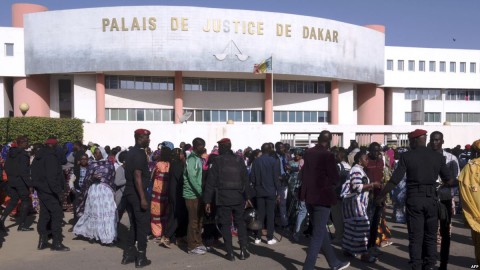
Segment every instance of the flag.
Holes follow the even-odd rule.
[[[255,64],[254,67],[254,74],[272,73],[272,57],[270,57],[259,64]]]

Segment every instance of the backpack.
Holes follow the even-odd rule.
[[[339,174],[340,182],[335,189],[338,198],[340,198],[341,192],[345,183],[349,178],[350,174],[350,170],[346,168],[345,167],[342,163],[338,163],[339,167]]]

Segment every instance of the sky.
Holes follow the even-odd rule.
[[[11,4],[16,3],[30,3],[44,5],[50,10],[56,10],[111,6],[141,6],[145,5],[174,6],[194,6],[265,11],[286,13],[310,16],[340,21],[357,25],[380,24],[386,26],[386,45],[393,46],[468,49],[480,50],[480,33],[478,17],[480,13],[480,0],[295,0],[238,0],[234,1],[228,0],[28,0],[22,1],[0,0],[0,27],[11,27]]]

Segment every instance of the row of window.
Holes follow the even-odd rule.
[[[306,122],[319,122],[326,123],[330,122],[330,112],[326,111],[274,111],[274,122],[291,122],[289,123],[295,122],[299,123]]]
[[[422,60],[418,61],[418,67],[416,67],[416,60],[408,60],[407,65],[408,63],[407,69],[405,69],[405,60],[397,60],[397,66],[396,71],[402,71],[406,70],[411,71],[417,71],[426,72],[426,61]],[[428,72],[437,72],[437,61],[428,61]],[[447,72],[447,61],[438,61],[438,72]],[[467,73],[467,62],[459,62],[459,73]],[[449,62],[449,72],[453,73],[457,72],[457,62]],[[476,62],[469,62],[469,73],[476,73]],[[394,70],[394,60],[388,59],[387,62],[387,70],[392,71]]]
[[[110,89],[147,90],[174,90],[174,78],[170,77],[138,76],[114,76],[110,75],[105,77],[105,88]]]
[[[480,90],[462,89],[448,89],[450,90],[446,90],[446,100],[452,100],[471,101],[480,101]]]
[[[441,113],[439,112],[425,112],[424,115],[424,122],[441,122]],[[405,122],[412,122],[412,113],[410,112],[405,112]]]
[[[479,123],[480,121],[480,113],[451,113],[447,112],[446,115],[446,121],[452,122],[475,123]],[[439,112],[425,112],[424,115],[424,122],[441,122],[441,113]],[[412,122],[412,113],[410,112],[405,112],[405,122]]]
[[[140,109],[132,108],[134,109],[114,108],[106,108],[105,112],[105,116],[106,120],[111,121],[168,121],[172,122],[174,118],[173,117],[173,109]]]
[[[441,91],[440,89],[422,89],[406,88],[404,94],[405,100],[442,100]],[[449,89],[445,90],[446,96],[446,100],[451,100],[474,101],[480,101],[480,89]]]
[[[264,84],[262,80],[254,80],[232,79],[218,79],[196,78],[183,78],[183,89],[186,91],[210,91],[233,92],[264,92]]]
[[[195,109],[193,110],[185,110],[185,112],[192,112],[191,116],[187,121],[204,122],[221,122],[225,123],[229,120],[233,120],[235,122],[264,122],[264,112],[259,110],[207,110]]]
[[[331,93],[331,82],[307,81],[296,81],[278,80],[274,80],[274,92],[283,93]]]
[[[4,43],[4,55],[7,56],[14,56],[14,44],[12,43]]]

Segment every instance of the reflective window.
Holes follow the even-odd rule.
[[[387,70],[392,71],[393,71],[393,60],[389,60],[391,59],[387,60]]]
[[[5,43],[5,56],[14,56],[14,44],[12,43]]]

